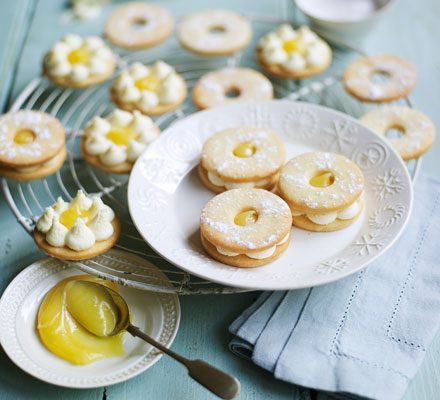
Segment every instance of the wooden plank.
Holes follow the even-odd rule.
[[[18,0],[11,2],[3,2],[1,6],[0,19],[0,25],[2,33],[0,37],[0,110],[3,110],[7,101],[16,68],[16,63],[28,32],[28,22],[32,15],[36,3],[32,0]]]

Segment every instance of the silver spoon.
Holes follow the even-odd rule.
[[[240,382],[234,377],[226,373],[199,359],[191,360],[169,349],[158,342],[135,326],[130,323],[130,315],[128,306],[124,299],[115,291],[103,285],[93,282],[81,280],[77,280],[69,283],[67,290],[67,309],[72,315],[85,329],[98,336],[106,337],[116,335],[124,330],[130,333],[132,336],[140,338],[182,364],[186,367],[190,376],[206,388],[218,396],[223,399],[232,399],[240,392]],[[97,290],[101,292],[104,298],[111,299],[116,307],[118,313],[116,324],[113,330],[109,332],[104,332],[88,327],[86,322],[90,321],[91,315],[79,312],[77,307],[69,307],[69,292],[73,296],[76,290],[71,289],[79,289],[84,291],[91,290]]]

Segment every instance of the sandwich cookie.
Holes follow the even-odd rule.
[[[153,65],[147,65],[137,62],[134,63],[121,73],[113,82],[111,89],[111,97],[114,103],[120,108],[127,111],[138,110],[147,115],[158,115],[173,110],[179,106],[185,99],[187,91],[185,82],[181,76],[168,64],[162,61],[158,61]]]
[[[117,109],[105,117],[96,116],[86,124],[84,131],[81,145],[84,158],[88,163],[97,168],[112,173],[126,173],[130,172],[135,162],[140,155],[159,134],[160,130],[149,117],[142,114],[138,111],[129,112]]]
[[[83,38],[77,35],[69,34],[53,45],[50,51],[45,55],[43,63],[44,74],[55,83],[64,87],[79,88],[86,87],[100,83],[108,79],[112,74],[115,68],[115,54],[104,43],[102,39],[96,36],[91,36]]]
[[[129,2],[115,8],[108,16],[105,23],[104,34],[108,40],[117,46],[128,49],[142,49],[152,47],[164,41],[169,37],[173,30],[174,24],[173,16],[165,9],[157,4],[140,2]]]
[[[104,253],[115,245],[120,235],[121,229],[120,222],[110,207],[104,204],[99,197],[88,197],[80,189],[76,196],[69,203],[60,198],[46,209],[44,213],[38,220],[34,232],[34,239],[38,247],[50,256],[65,260],[85,260]]]
[[[430,149],[434,142],[435,138],[435,127],[430,118],[421,112],[407,107],[397,106],[391,107],[384,107],[373,110],[367,113],[361,118],[361,122],[379,135],[384,136],[391,129],[395,128],[402,132],[402,136],[397,138],[386,138],[393,146],[404,160],[408,160],[420,157],[423,154]]]
[[[183,47],[192,52],[204,56],[224,56],[233,54],[247,46],[251,39],[252,35],[252,29],[249,21],[241,15],[231,11],[223,10],[209,10],[195,13],[183,18],[177,29],[177,36],[180,43]]]
[[[239,101],[262,100],[269,100],[273,98],[273,87],[269,79],[257,71],[247,68],[226,68],[216,71],[210,72],[200,78],[193,88],[192,94],[195,105],[200,109],[204,109],[216,106],[233,103]]]
[[[288,24],[283,24],[275,30],[270,32],[261,38],[258,43],[256,53],[257,60],[264,69],[274,75],[283,78],[300,79],[318,74],[327,69],[331,62],[332,58],[332,51],[328,44],[306,26],[303,26],[295,30]]]
[[[257,267],[271,262],[280,256],[288,247],[291,237],[292,216],[288,205],[279,197],[268,191],[260,189],[249,189],[245,188],[231,190],[217,195],[206,204],[201,213],[200,224],[202,245],[209,255],[222,263],[238,267]]]
[[[311,231],[335,231],[346,227],[353,223],[361,214],[363,207],[364,178],[362,172],[356,164],[344,156],[332,153],[314,152],[303,154],[293,158],[282,168],[278,185],[278,194],[289,204],[293,218],[293,225]]]
[[[349,64],[346,68],[343,75],[343,83],[347,91],[359,100],[367,102],[390,102],[401,98],[405,96],[412,90],[416,83],[416,71],[414,66],[407,61],[397,56],[391,55],[377,55],[360,57]],[[384,78],[377,82],[373,81],[375,76]]]
[[[44,112],[29,110],[20,110],[15,112],[7,113],[0,117],[0,175],[14,180],[32,180],[51,175],[60,169],[66,157],[65,136],[65,131],[59,120]]]
[[[210,137],[203,146],[201,161],[198,168],[200,177],[203,183],[211,190],[218,193],[226,190],[238,188],[251,188],[256,187],[271,190],[277,183],[279,172],[283,164],[285,155],[284,145],[280,138],[273,132],[261,128],[251,127],[230,128],[219,132]]]

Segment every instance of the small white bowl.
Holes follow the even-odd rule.
[[[294,0],[296,7],[309,18],[312,29],[325,38],[332,42],[346,44],[354,44],[363,40],[374,27],[380,19],[398,0]]]

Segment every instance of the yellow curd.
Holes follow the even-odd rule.
[[[99,334],[106,334],[111,333],[117,322],[117,309],[107,291],[101,290],[94,285],[71,285],[72,281],[79,280],[98,283],[117,291],[116,284],[88,275],[80,275],[64,279],[52,288],[45,296],[38,312],[37,328],[41,341],[50,352],[74,364],[82,365],[106,358],[123,355],[122,333],[114,336],[104,337],[97,336],[89,331]],[[75,316],[88,326],[88,330],[78,323]]]

